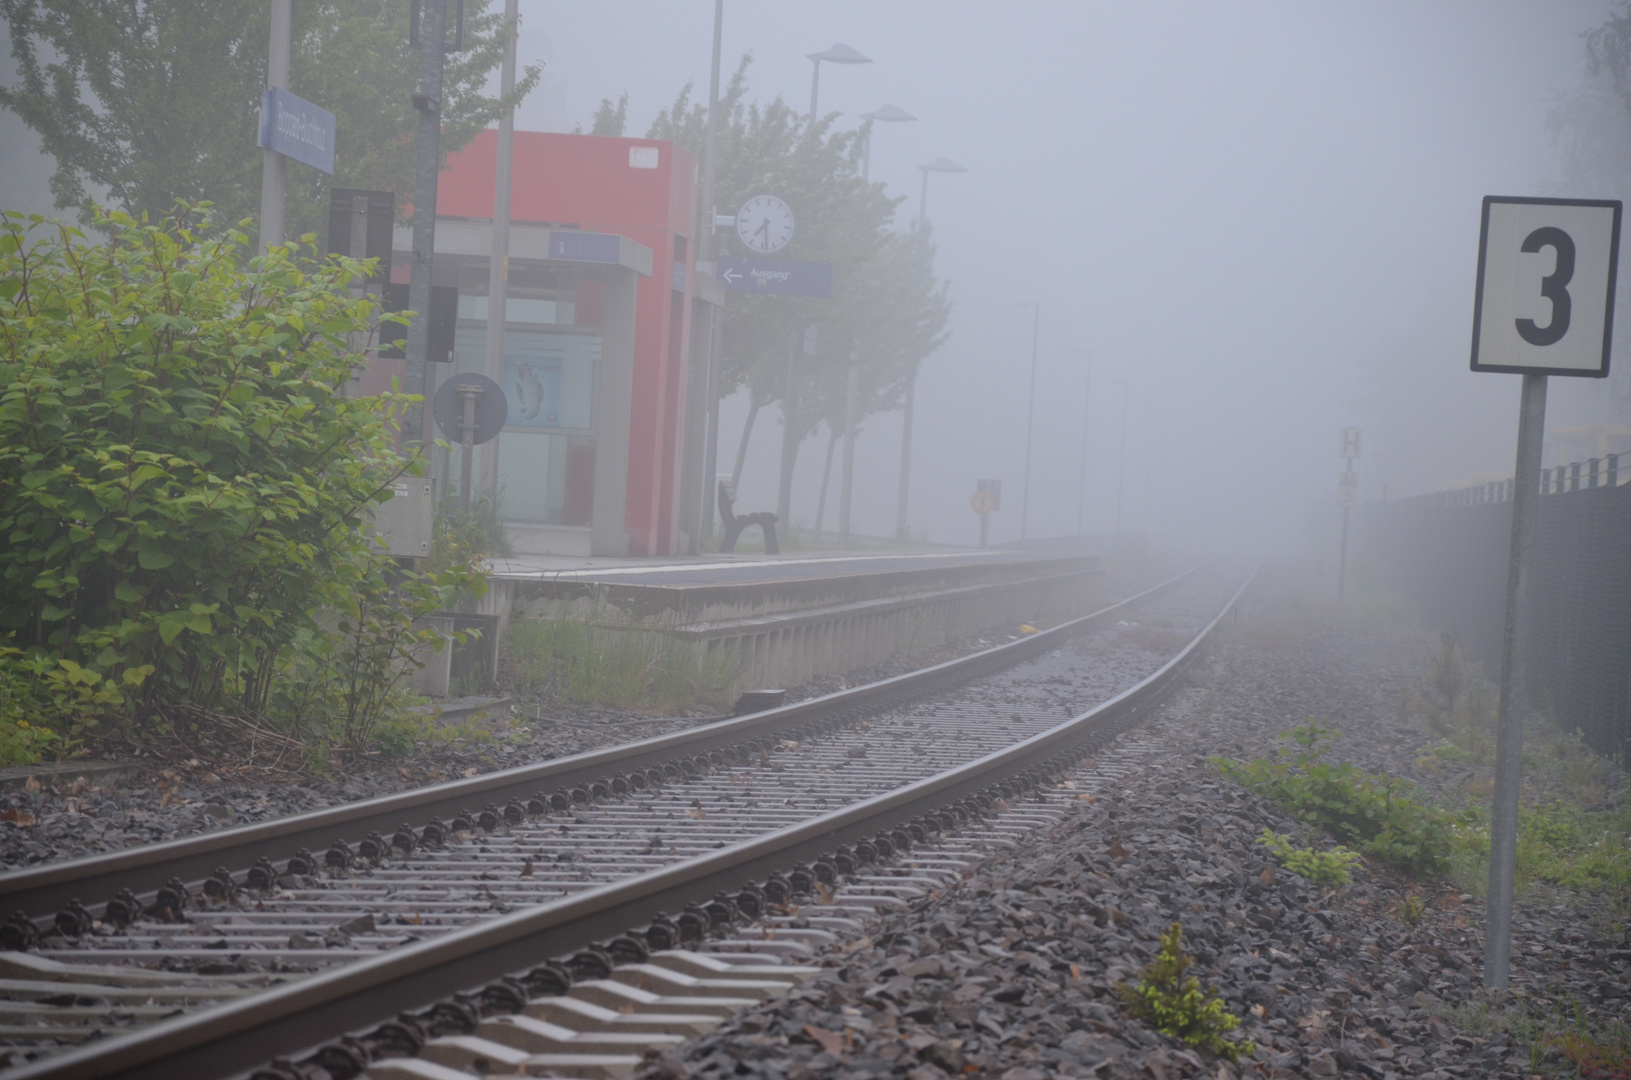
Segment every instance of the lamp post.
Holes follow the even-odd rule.
[[[916,117],[891,104],[885,104],[878,109],[861,115],[861,119],[876,122],[905,122],[916,121]],[[870,165],[871,129],[869,128],[866,136],[863,160],[863,182],[869,182]]]
[[[914,412],[916,372],[907,387],[904,405],[902,444],[897,510],[896,539],[902,543],[909,538],[907,517],[913,416]],[[919,166],[923,176],[917,225],[920,234],[926,223],[926,201],[928,185],[928,177],[931,172],[948,173],[967,172],[966,168],[943,156],[928,164]]]
[[[263,168],[259,248],[263,250],[283,244],[284,220],[285,160],[281,153],[267,147],[263,149]],[[291,40],[292,0],[272,0],[266,86],[270,88],[287,87],[289,79]]]
[[[722,37],[723,0],[715,0],[709,99],[705,139],[698,237],[697,270],[715,274],[715,192],[717,149],[717,120]],[[706,388],[708,415],[704,450],[701,519],[687,554],[697,554],[695,549],[702,540],[711,540],[717,504],[717,457],[722,356],[723,306],[711,306],[711,326]]]
[[[1118,379],[1113,381],[1122,388],[1123,403],[1120,444],[1118,455],[1118,479],[1116,519],[1115,533],[1119,541],[1121,533],[1124,490],[1126,441],[1128,414],[1128,385],[1126,379]]]
[[[921,187],[919,212],[917,222],[920,228],[926,223],[926,202],[928,186],[928,178],[930,173],[958,173],[967,172],[966,168],[947,158],[941,157],[928,164],[919,166],[923,174]]]
[[[1033,298],[1020,298],[1015,300],[1016,306],[1032,308],[1033,314],[1033,328],[1027,417],[1025,459],[1022,488],[1021,541],[1028,539],[1028,500],[1032,458],[1035,391],[1036,381],[1040,311],[1040,301]]]
[[[1077,525],[1077,536],[1084,536],[1084,516],[1091,406],[1092,401],[1091,390],[1092,350],[1078,347],[1073,350],[1086,354],[1086,375],[1084,393],[1084,405],[1079,478]]]
[[[508,246],[511,212],[514,130],[514,110],[511,106],[499,118],[492,239],[489,269],[487,322],[484,345],[484,372],[494,382],[502,382],[507,284]],[[514,91],[519,0],[505,0],[504,27],[509,36],[501,64],[500,97],[507,97]],[[496,439],[483,448],[481,488],[493,500],[489,510],[497,511],[498,459],[499,443]]]
[[[848,45],[841,43],[836,43],[829,48],[821,52],[806,54],[813,64],[812,85],[809,119],[812,125],[816,121],[819,83],[819,66],[822,61],[843,64],[859,64],[872,63],[871,59]]]

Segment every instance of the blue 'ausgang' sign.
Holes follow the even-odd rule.
[[[259,145],[333,175],[336,122],[334,114],[302,99],[282,87],[272,87],[263,92]]]
[[[750,293],[825,298],[832,294],[832,263],[731,256],[721,256],[718,260],[718,277],[724,284],[727,292]]]

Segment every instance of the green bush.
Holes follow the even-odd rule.
[[[211,233],[207,214],[184,207],[158,225],[100,212],[95,243],[71,227],[7,213],[0,228],[0,536],[0,644],[16,650],[5,663],[57,685],[47,696],[72,718],[116,714],[135,732],[162,725],[166,705],[262,713],[293,707],[292,722],[334,721],[351,743],[362,738],[413,652],[430,639],[412,629],[413,617],[446,605],[456,588],[481,588],[467,571],[417,575],[382,557],[364,530],[366,515],[400,474],[423,474],[423,456],[404,457],[395,447],[395,423],[411,400],[399,394],[351,397],[347,387],[370,339],[376,301],[348,289],[370,267],[344,258],[306,266],[290,248],[257,257],[243,232]]]
[[[1361,859],[1361,855],[1340,845],[1329,851],[1297,847],[1291,837],[1275,833],[1265,827],[1257,843],[1268,848],[1286,869],[1320,886],[1337,886],[1350,884],[1351,868]]]
[[[1299,748],[1281,747],[1274,759],[1258,758],[1248,762],[1222,758],[1213,760],[1221,772],[1254,791],[1276,801],[1301,820],[1322,828],[1341,841],[1357,844],[1363,853],[1415,876],[1442,872],[1447,866],[1455,839],[1456,818],[1448,812],[1413,799],[1410,785],[1393,778],[1372,776],[1347,761],[1335,765],[1321,759],[1334,732],[1311,723],[1281,734],[1280,738],[1296,743]]]
[[[1222,1037],[1239,1026],[1238,1018],[1227,1012],[1224,1002],[1214,989],[1202,987],[1197,977],[1186,974],[1194,959],[1181,950],[1181,925],[1175,921],[1162,935],[1160,951],[1135,984],[1122,984],[1115,989],[1128,1004],[1133,1015],[1164,1033],[1233,1061],[1255,1052],[1255,1044],[1249,1040],[1236,1042]]]

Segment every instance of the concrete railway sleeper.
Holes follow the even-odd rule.
[[[1098,750],[1176,678],[1206,637],[1201,633],[1154,674],[1081,716],[1029,701],[994,725],[993,704],[943,693],[946,682],[918,682],[909,708],[883,694],[839,694],[823,700],[847,715],[824,715],[808,702],[761,716],[795,715],[757,739],[699,747],[685,757],[576,783],[547,795],[488,802],[486,809],[327,846],[319,856],[302,849],[280,869],[263,857],[246,873],[219,872],[198,885],[178,879],[142,898],[126,889],[98,913],[71,903],[46,928],[27,918],[5,924],[13,939],[42,934],[48,947],[39,954],[12,954],[0,971],[0,995],[28,1001],[26,982],[59,986],[32,999],[79,1012],[46,1024],[60,1044],[97,1033],[104,1041],[17,1069],[16,1076],[229,1075],[328,1033],[362,1030],[396,1012],[444,997],[447,989],[512,977],[519,954],[567,957],[580,980],[598,955],[615,966],[702,942],[743,918],[768,919],[774,934],[738,946],[758,967],[796,960],[827,932],[821,920],[846,918],[801,904],[802,926],[778,914],[794,896],[862,896],[874,907],[898,901],[902,883],[881,870],[895,854],[976,820]],[[1216,580],[1187,575],[1134,600],[1169,607],[1178,625],[1192,625],[1200,593],[1217,613]],[[110,972],[122,974],[131,993],[150,987],[141,1009],[74,1026],[109,1001]],[[0,1040],[42,1022],[38,1009],[0,1007]],[[211,1007],[127,1036],[112,1031],[158,1019],[157,1006],[171,1000],[177,1008]],[[1030,638],[1007,647],[1009,663],[1045,652]],[[844,738],[815,737],[847,723]],[[420,1032],[454,1030],[439,1020]]]

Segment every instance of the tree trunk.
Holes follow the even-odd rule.
[[[814,528],[818,538],[822,530],[824,519],[824,513],[830,476],[838,433],[836,429],[829,428],[829,442],[827,447]]]
[[[731,481],[733,489],[739,486],[741,474],[744,466],[745,457],[757,415],[763,404],[756,396],[751,399],[750,411],[742,432],[732,474]]]

